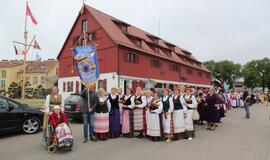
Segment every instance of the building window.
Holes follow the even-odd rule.
[[[151,66],[157,68],[161,68],[161,64],[160,60],[156,59],[152,59],[151,62]]]
[[[95,32],[91,32],[93,33],[89,33],[88,38],[89,41],[94,41],[95,39]]]
[[[26,77],[26,82],[29,82],[30,84],[30,77]]]
[[[138,55],[137,55],[133,53],[129,52],[128,51],[127,55],[126,59],[127,57],[127,62],[134,63],[138,63]]]
[[[0,88],[5,88],[5,80],[0,80]]]
[[[127,33],[128,32],[127,27],[126,25],[121,25],[120,27],[123,32]]]
[[[211,79],[211,75],[210,74],[206,74],[206,77],[207,79]]]
[[[66,92],[66,82],[63,82],[63,92]]]
[[[180,69],[179,65],[177,64],[172,64],[171,67],[172,72],[173,71],[177,71],[177,73]]]
[[[44,84],[45,82],[45,77],[41,77],[41,83]]]
[[[187,68],[187,73],[190,75],[192,75],[192,71],[193,72],[191,68]]]
[[[199,77],[202,77],[202,73],[203,72],[199,71],[197,72]]]
[[[33,77],[33,84],[38,84],[38,78],[37,77]]]
[[[87,44],[87,39],[82,39],[82,46],[86,46]]]
[[[135,45],[139,47],[143,46],[142,45],[142,41],[140,40],[134,40]]]
[[[6,78],[6,70],[2,70],[1,75],[2,78]]]
[[[86,33],[87,32],[87,28],[88,22],[87,20],[83,20],[82,23],[82,33]]]

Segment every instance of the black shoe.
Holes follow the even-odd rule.
[[[139,135],[135,137],[139,138],[143,138],[144,137],[143,134],[139,134]]]
[[[129,138],[133,138],[135,136],[133,134],[129,134],[128,137]]]
[[[88,141],[86,137],[83,141],[83,143],[86,143]]]
[[[99,140],[94,136],[93,135],[90,139],[91,141],[96,142]]]

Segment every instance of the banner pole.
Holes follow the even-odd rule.
[[[90,106],[90,97],[89,90],[90,92],[89,87],[87,87],[87,91],[88,101],[88,111],[91,107]]]

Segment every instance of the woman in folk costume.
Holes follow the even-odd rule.
[[[237,106],[236,93],[237,92],[231,92],[230,97],[231,95],[232,107],[234,108],[238,107]]]
[[[111,94],[109,95],[108,100],[110,101],[111,107],[109,114],[109,137],[111,138],[115,138],[120,136],[120,129],[121,131],[120,124],[120,118],[119,101],[119,96],[116,94],[117,90],[116,88],[112,88],[111,90]]]
[[[243,108],[244,106],[243,93],[244,92],[240,92],[239,97],[240,95],[240,107]]]
[[[199,114],[200,117],[199,122],[200,122],[199,125],[204,125],[203,121],[207,120],[206,119],[206,110],[207,106],[205,101],[205,97],[203,93],[201,91],[198,95],[197,100],[198,106],[197,110]]]
[[[122,127],[122,110],[123,112],[122,106],[124,97],[123,90],[122,88],[118,88],[117,91],[118,98],[119,100],[118,99],[119,104],[120,116],[120,126],[122,129],[121,125]],[[121,130],[120,131],[121,133]]]
[[[94,110],[94,130],[97,138],[101,140],[105,140],[108,138],[109,126],[109,114],[111,106],[110,101],[107,99],[105,90],[102,88],[101,87],[98,91],[97,105],[96,106]]]
[[[145,108],[147,105],[147,101],[146,96],[144,96],[141,88],[139,86],[136,90],[135,102],[134,111],[134,132],[138,132],[140,134],[136,137],[139,138],[143,138],[146,131],[146,119]]]
[[[163,91],[163,95],[162,99],[163,107],[162,117],[163,127],[164,137],[168,143],[172,141],[171,140],[173,137],[173,120],[172,113],[174,109],[173,101],[171,97],[169,95],[169,91],[168,89],[164,89]]]
[[[53,110],[49,117],[49,121],[50,120],[53,127],[55,131],[55,134],[57,138],[58,145],[61,146],[70,146],[73,142],[73,138],[71,130],[69,126],[68,125],[69,119],[66,114],[62,112],[60,106],[56,105],[55,105]]]
[[[186,93],[181,96],[180,99],[181,102],[184,109],[185,119],[185,128],[186,132],[185,132],[187,140],[192,140],[192,139],[195,135],[194,126],[192,117],[194,109],[196,109],[197,105],[197,101],[194,95],[191,94],[191,90],[190,88],[186,88]]]
[[[145,108],[146,110],[146,121],[147,131],[146,133],[149,137],[148,131],[149,117],[150,112],[149,108],[151,103],[152,103],[153,99],[153,94],[151,90],[146,90],[145,94],[147,102],[147,107]]]
[[[161,101],[159,93],[154,93],[154,96],[149,103],[148,107],[149,113],[148,118],[147,133],[153,141],[158,141],[162,135],[161,132],[162,132],[161,129],[160,113],[163,111],[163,103]]]
[[[125,94],[122,103],[123,103],[122,106],[123,111],[122,114],[122,133],[124,137],[126,137],[133,138],[134,134],[134,130],[133,115],[133,109],[135,105],[135,96],[132,95],[132,91],[131,88],[127,88],[126,91],[126,96]]]
[[[63,100],[61,95],[59,93],[58,88],[57,86],[53,86],[51,90],[51,94],[50,94],[46,96],[45,107],[45,112],[48,114],[52,112],[55,105],[56,106],[60,106],[61,110],[64,111],[64,100]]]
[[[206,97],[207,108],[206,113],[206,120],[208,123],[207,129],[211,130],[215,130],[216,126],[216,125],[219,121],[219,112],[217,108],[218,108],[219,104],[219,98],[217,94],[216,93],[214,88],[211,88],[209,93]]]
[[[184,136],[185,131],[184,116],[184,112],[183,107],[180,101],[180,97],[181,97],[180,93],[180,89],[177,87],[178,88],[174,88],[174,94],[172,98],[173,100],[174,107],[173,116],[174,132],[174,139],[177,140],[182,139]]]

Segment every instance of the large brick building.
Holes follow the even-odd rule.
[[[129,24],[86,5],[84,5],[77,17],[58,56],[59,64],[59,79],[58,83],[60,91],[66,96],[72,92],[76,92],[80,91],[82,86],[79,78],[75,68],[72,58],[72,51],[71,49],[84,32],[86,39],[82,39],[77,46],[85,45],[96,44],[101,75],[96,87],[104,87],[108,91],[112,87],[120,87],[124,88],[128,86],[134,89],[138,86],[149,88],[154,87],[159,88],[171,86],[174,84],[202,87],[209,87],[211,82],[210,73],[204,65],[199,61],[188,51],[158,37]]]

